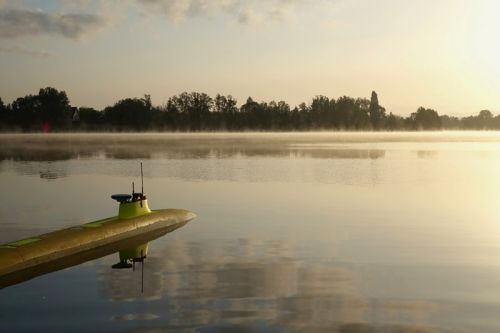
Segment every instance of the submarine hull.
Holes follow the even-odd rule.
[[[0,288],[28,280],[34,277],[69,267],[142,244],[162,236],[183,226],[195,217],[195,214],[186,210],[176,209],[156,210],[141,216],[126,219],[114,217],[93,222],[6,244],[0,246]]]

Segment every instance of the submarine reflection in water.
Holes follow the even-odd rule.
[[[164,235],[183,226],[195,217],[194,213],[180,209],[149,210],[147,199],[143,192],[137,193],[133,190],[132,195],[128,194],[114,195],[111,197],[119,202],[119,215],[53,232],[0,245],[0,288],[19,283],[41,275],[59,270],[114,253],[119,252],[120,261],[112,268],[131,268],[135,262],[143,262],[147,255],[148,242]]]

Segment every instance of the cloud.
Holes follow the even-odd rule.
[[[238,23],[245,25],[252,26],[256,26],[260,24],[263,20],[263,17],[250,8],[245,8],[239,12],[238,19]]]
[[[10,39],[29,36],[50,35],[62,36],[69,39],[78,40],[108,25],[108,21],[104,17],[93,14],[66,14],[48,13],[40,10],[20,9],[2,9],[0,12],[0,38],[8,38]]]
[[[197,17],[216,15],[233,11],[237,5],[241,1],[237,0],[137,0],[138,3],[151,13],[160,13],[165,16],[171,21],[176,23],[184,20],[188,18]]]
[[[210,0],[136,0],[147,12],[155,14],[159,13],[165,16],[171,22],[178,23],[190,18],[199,17],[208,17],[218,15],[227,15],[234,18],[240,24],[252,26],[266,22],[276,22],[283,21],[288,17],[290,13],[297,5],[309,2],[311,0]]]
[[[49,51],[41,50],[36,50],[32,49],[22,46],[0,46],[0,53],[3,53],[18,54],[31,56],[39,58],[49,58],[55,56],[55,53]]]

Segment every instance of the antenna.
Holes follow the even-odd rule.
[[[134,182],[132,182],[132,195],[136,194],[135,193],[134,186]]]
[[[144,197],[143,180],[143,169],[142,162],[140,163],[141,169],[141,197],[140,204],[141,208],[143,206],[142,201]]]
[[[142,196],[144,194],[143,185],[143,169],[142,162],[140,163],[141,167],[141,192]]]

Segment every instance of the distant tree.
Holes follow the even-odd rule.
[[[229,114],[233,114],[237,112],[238,110],[237,106],[237,102],[231,95],[225,96],[223,96],[219,94],[217,94],[214,100],[214,112],[216,112],[229,115]]]
[[[232,129],[236,127],[235,120],[236,114],[238,111],[237,102],[231,95],[225,96],[217,94],[213,102],[213,110],[214,114],[212,127],[220,129]]]
[[[490,110],[482,110],[479,112],[478,119],[478,129],[491,129],[493,126],[493,121],[492,123],[493,115]]]
[[[470,116],[466,117],[463,117],[460,122],[461,122],[461,128],[470,130],[471,129],[478,129],[479,127],[478,122],[478,118],[474,116]]]
[[[107,130],[112,127],[118,130],[132,130],[136,131],[153,130],[194,130],[300,130],[323,129],[370,130],[431,130],[443,128],[452,129],[500,129],[500,115],[495,116],[488,110],[481,110],[478,115],[460,118],[440,115],[434,110],[421,107],[409,116],[404,118],[391,113],[387,117],[385,108],[380,106],[377,93],[373,91],[370,99],[342,96],[336,100],[322,95],[315,96],[310,104],[302,103],[292,108],[284,101],[256,102],[250,96],[239,109],[236,100],[230,95],[225,96],[218,94],[213,99],[205,93],[185,92],[169,98],[163,106],[153,106],[150,95],[145,95],[141,98],[127,98],[119,101],[101,111],[83,107],[72,107],[65,92],[49,87],[39,89],[38,95],[29,95],[15,99],[12,103],[6,106],[0,97],[0,130],[19,129],[30,131],[69,129],[73,115],[78,114],[79,121],[74,121],[71,128],[75,130]]]
[[[302,103],[290,110],[286,116],[285,125],[282,129],[291,130],[302,130],[310,128],[309,122],[310,120],[310,112],[309,107],[304,103]]]
[[[204,93],[191,92],[191,106],[189,110],[190,129],[197,131],[206,129],[208,122],[209,124],[210,115],[213,105],[213,99]]]
[[[189,130],[189,118],[190,98],[188,92],[184,92],[179,95],[174,96],[170,98],[167,103],[166,112],[166,121],[168,126],[176,129],[185,130]]]
[[[435,110],[431,109],[427,109],[421,106],[416,112],[411,114],[411,119],[413,123],[413,128],[419,130],[423,129],[424,130],[435,130],[441,128],[441,120],[438,114]]]
[[[390,131],[394,131],[400,128],[400,125],[398,121],[399,119],[394,115],[393,115],[391,111],[387,117],[387,119],[386,128]]]
[[[276,101],[271,101],[268,105],[268,109],[267,111],[270,115],[271,120],[270,129],[275,130],[279,130],[290,129],[290,122],[289,118],[290,114],[290,106],[284,101],[274,102]]]
[[[151,95],[147,94],[145,94],[143,98],[142,99],[142,100],[144,104],[145,108],[151,110],[153,108],[151,100]]]
[[[259,108],[259,104],[252,99],[252,97],[248,97],[246,101],[246,103],[241,106],[240,111],[244,113],[249,113],[254,112]]]
[[[465,129],[471,129],[480,130],[497,128],[493,115],[489,110],[481,110],[477,116],[473,116],[465,117],[461,119],[461,127]]]
[[[40,128],[42,120],[39,110],[39,101],[37,96],[31,95],[26,95],[28,96],[18,98],[11,103],[12,120],[15,124],[19,126],[25,130],[36,130]]]
[[[7,108],[4,104],[3,100],[0,97],[0,124],[2,125],[1,127],[7,126],[6,125],[8,117],[7,112],[8,109]]]
[[[445,115],[440,115],[441,123],[442,128],[449,129],[460,129],[461,127],[461,122],[459,118],[457,117],[453,117]]]
[[[498,115],[494,117],[491,122],[492,123],[491,127],[496,130],[500,130],[500,115]]]
[[[167,111],[170,117],[174,119],[178,126],[183,129],[188,130],[198,131],[206,128],[210,121],[210,116],[213,106],[213,99],[204,93],[191,92],[191,93],[184,92],[179,95],[170,98],[167,103]]]
[[[150,100],[146,94],[145,98],[127,98],[119,101],[112,106],[106,107],[104,111],[104,119],[119,130],[131,129],[141,131],[152,128],[153,112]]]
[[[91,127],[97,126],[98,125],[102,125],[104,121],[104,113],[93,108],[85,107],[80,107],[79,109],[78,107],[78,112],[80,119],[81,122]]]
[[[336,100],[335,112],[335,116],[334,123],[336,128],[345,129],[351,129],[356,128],[356,125],[360,126],[363,121],[363,115],[362,104],[358,104],[356,100],[353,98],[344,96]],[[357,123],[355,126],[355,122]]]
[[[314,97],[311,103],[310,109],[311,123],[314,128],[326,128],[331,127],[334,123],[335,102],[334,100],[332,104],[328,97],[321,95],[319,95]]]
[[[355,102],[355,106],[354,111],[352,117],[352,123],[350,128],[358,130],[367,129],[369,128],[370,122],[369,112],[370,100],[363,98],[357,98]]]
[[[243,128],[250,129],[257,129],[261,130],[267,128],[269,125],[269,118],[266,112],[267,104],[260,104],[256,102],[250,97],[248,97],[246,103],[241,106],[240,110],[242,118],[242,124]]]
[[[488,120],[492,119],[493,115],[491,112],[492,111],[486,110],[482,110],[479,112],[479,116],[481,119],[485,119]]]
[[[45,126],[49,126],[51,128],[60,129],[67,128],[71,121],[72,115],[70,107],[69,99],[64,91],[58,91],[57,89],[50,87],[39,89],[38,100],[38,108],[35,112],[39,113],[39,118]]]
[[[369,112],[370,117],[373,128],[377,130],[381,128],[382,127],[385,115],[385,109],[379,105],[378,96],[376,92],[372,91],[370,103]]]

